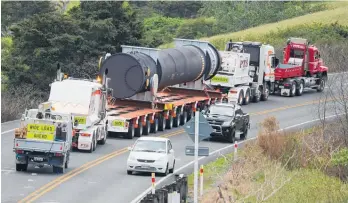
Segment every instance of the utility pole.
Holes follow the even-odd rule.
[[[198,142],[199,134],[199,111],[196,111],[195,114],[195,144],[194,165],[194,203],[198,203],[198,159],[199,141]]]

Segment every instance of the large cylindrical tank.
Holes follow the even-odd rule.
[[[113,97],[122,99],[131,97],[135,94],[149,90],[149,81],[154,74],[158,74],[158,89],[160,90],[168,86],[194,81],[200,79],[204,76],[204,79],[213,77],[217,72],[220,66],[220,56],[218,51],[210,43],[205,54],[202,49],[193,45],[187,45],[174,48],[160,50],[158,53],[157,65],[151,57],[142,53],[134,53],[128,54],[124,53],[120,53],[109,56],[101,65],[100,71],[101,75],[107,68],[108,70],[107,78],[112,78],[108,86],[113,89]]]

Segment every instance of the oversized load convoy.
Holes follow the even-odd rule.
[[[209,42],[195,40],[175,39],[175,48],[159,50],[150,48],[127,46],[122,46],[122,53],[108,54],[100,59],[99,64],[100,73],[97,80],[72,78],[63,74],[58,66],[56,79],[51,85],[50,95],[48,101],[39,105],[39,109],[31,109],[24,114],[21,121],[22,125],[16,132],[14,143],[14,151],[16,152],[17,170],[26,170],[28,162],[33,162],[39,165],[53,165],[56,172],[63,172],[68,165],[70,151],[75,149],[86,150],[92,153],[96,148],[98,144],[105,144],[108,135],[115,134],[122,135],[128,139],[162,131],[185,124],[194,114],[198,110],[204,110],[213,103],[224,100],[233,101],[242,105],[251,102],[266,101],[269,94],[273,94],[278,91],[282,95],[288,96],[301,95],[303,88],[307,87],[323,91],[327,77],[328,68],[324,66],[317,48],[310,45],[305,39],[291,38],[284,50],[284,59],[281,65],[276,57],[272,46],[255,42],[228,42],[225,51],[219,51]],[[57,125],[65,125],[64,139],[60,139]]]

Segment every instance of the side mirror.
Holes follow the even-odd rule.
[[[169,151],[170,154],[174,153],[174,150],[172,149],[170,150]]]
[[[74,122],[74,126],[78,126],[78,120],[75,120]]]
[[[131,151],[132,149],[132,147],[127,147],[128,151]]]

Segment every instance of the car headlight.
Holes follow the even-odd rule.
[[[166,160],[166,156],[163,156],[159,158],[155,161],[162,162],[160,161],[165,161]]]
[[[228,126],[232,123],[228,121],[226,122],[225,122],[221,125],[224,126]]]
[[[136,157],[132,156],[131,154],[128,159],[128,160],[132,161],[136,161]]]

